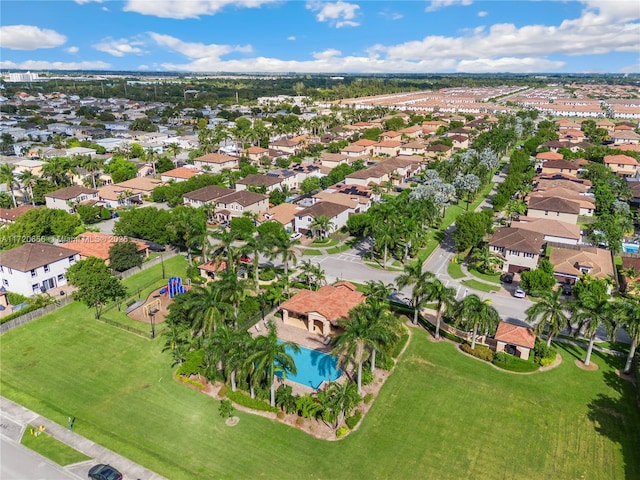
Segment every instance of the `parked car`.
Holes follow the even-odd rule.
[[[526,294],[524,290],[518,287],[515,291],[513,295],[517,298],[525,298],[526,296]]]
[[[512,273],[505,273],[502,277],[502,282],[509,284],[510,284],[514,281],[513,280],[514,277]]]
[[[98,464],[91,468],[88,473],[88,478],[92,480],[122,480],[123,476],[118,470],[113,467],[109,465],[103,464]]]
[[[165,245],[160,244],[155,242],[147,241],[145,242],[150,252],[164,252],[166,249]]]
[[[392,302],[399,303],[403,304],[407,306],[412,306],[411,299],[409,298],[401,292],[393,292],[392,294],[388,296],[388,300]]]
[[[243,263],[248,264],[252,262],[253,261],[251,257],[244,255],[240,257],[240,262]]]
[[[290,239],[292,240],[296,240],[302,238],[302,234],[300,233],[294,233],[290,235]]]
[[[562,287],[562,293],[565,295],[572,295],[572,286],[569,284],[564,284]]]

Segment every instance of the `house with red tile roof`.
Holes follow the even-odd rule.
[[[0,208],[0,224],[5,224],[14,223],[16,219],[23,215],[30,210],[37,208],[31,205],[21,205],[17,207],[9,209],[4,208]]]
[[[161,180],[164,182],[174,181],[175,182],[182,182],[187,180],[202,173],[199,169],[184,167],[180,167],[167,171],[161,174]]]
[[[239,164],[239,159],[240,158],[220,153],[210,153],[194,159],[194,166],[210,173],[219,173],[224,169],[237,169]]]
[[[59,246],[80,254],[81,259],[83,260],[89,257],[95,257],[103,260],[109,265],[109,249],[118,242],[122,242],[131,241],[137,245],[137,250],[145,259],[148,255],[148,245],[140,240],[130,239],[126,237],[111,235],[99,232],[84,232],[74,239],[68,242],[60,244]]]
[[[544,162],[552,160],[560,160],[564,159],[564,157],[561,153],[554,152],[548,151],[550,152],[542,152],[537,154],[536,156],[536,160],[539,164],[541,161],[544,166]]]
[[[532,349],[534,348],[536,336],[532,327],[517,325],[505,322],[499,322],[494,338],[496,342],[496,353],[502,352],[506,352],[524,360],[528,360]]]
[[[609,155],[604,157],[604,163],[617,175],[623,177],[635,177],[640,173],[639,162],[633,157],[625,155]]]
[[[281,305],[282,319],[283,323],[295,326],[306,330],[311,333],[320,334],[326,336],[339,332],[338,320],[348,317],[349,311],[355,307],[365,302],[366,298],[363,294],[357,291],[355,286],[348,282],[340,282],[334,285],[325,285],[316,291],[302,290]]]

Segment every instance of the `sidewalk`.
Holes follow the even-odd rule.
[[[43,425],[46,433],[84,454],[93,458],[93,462],[73,465],[64,467],[64,470],[81,478],[86,478],[86,474],[91,466],[99,463],[110,464],[123,473],[125,479],[166,480],[165,478],[113,452],[22,406],[10,400],[0,396],[0,420],[2,427],[0,434],[19,443],[28,423],[35,426]]]

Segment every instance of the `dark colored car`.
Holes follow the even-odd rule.
[[[146,244],[150,252],[164,252],[166,249],[165,245],[160,244],[155,242],[147,241]]]
[[[102,464],[98,464],[91,468],[88,473],[88,478],[92,480],[122,480],[123,476],[120,472],[113,467],[109,465]]]
[[[513,281],[513,274],[511,273],[507,273],[502,276],[502,280],[504,283],[511,284]]]
[[[572,295],[572,286],[569,284],[564,284],[562,287],[562,293],[565,295]]]

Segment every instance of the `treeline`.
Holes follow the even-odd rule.
[[[535,173],[534,163],[529,159],[529,155],[524,150],[516,150],[511,154],[507,176],[503,182],[499,184],[496,193],[491,200],[493,206],[493,210],[497,212],[505,208],[508,203],[515,194],[531,186]]]
[[[153,190],[151,198],[153,202],[167,202],[171,207],[182,203],[184,194],[212,185],[225,186],[222,175],[210,175],[204,174],[195,176],[183,182],[170,183],[166,185],[157,187]]]

